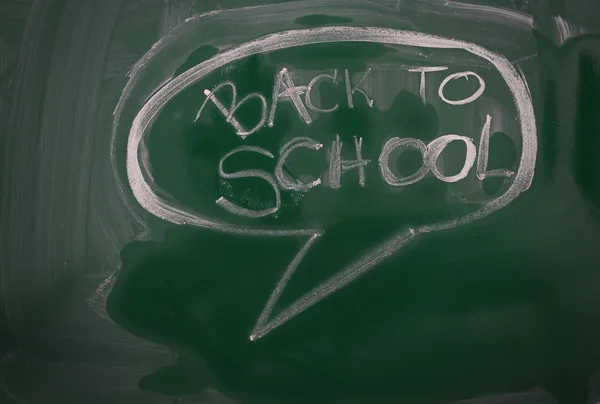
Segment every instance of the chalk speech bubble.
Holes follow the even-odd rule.
[[[175,224],[193,226],[225,232],[253,236],[304,236],[309,239],[288,266],[267,302],[250,336],[251,341],[258,339],[334,292],[345,286],[395,253],[410,241],[419,235],[457,227],[489,215],[507,205],[530,187],[534,174],[537,146],[536,127],[531,97],[524,79],[505,57],[472,43],[421,33],[384,28],[335,26],[283,31],[250,41],[218,54],[183,73],[166,84],[149,99],[136,116],[131,127],[127,144],[126,165],[128,181],[135,198],[144,209],[153,215]],[[461,49],[484,59],[494,66],[505,82],[513,98],[521,131],[522,144],[519,165],[509,188],[500,196],[484,205],[477,210],[457,219],[401,230],[326,281],[310,291],[271,319],[271,314],[276,303],[304,256],[324,232],[319,228],[284,229],[252,228],[215,220],[188,209],[176,207],[158,195],[152,185],[152,174],[145,164],[141,164],[139,155],[145,152],[144,138],[168,101],[218,68],[225,65],[253,55],[306,45],[340,42],[364,42],[423,47],[437,49]]]

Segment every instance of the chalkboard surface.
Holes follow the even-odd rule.
[[[0,129],[2,133],[1,305],[2,403],[521,403],[595,404],[600,398],[600,164],[600,67],[597,29],[600,5],[590,2],[404,0],[400,1],[318,0],[285,2],[197,1],[35,1],[0,4]]]

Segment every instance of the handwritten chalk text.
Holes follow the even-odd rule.
[[[270,109],[264,95],[258,92],[251,93],[238,101],[236,85],[230,81],[222,82],[212,90],[205,89],[203,93],[207,96],[196,116],[196,120],[199,119],[208,101],[212,102],[225,117],[227,122],[231,124],[235,130],[237,135],[244,138],[256,132],[266,124],[270,127],[274,126],[277,107],[282,101],[291,103],[304,123],[311,124],[312,120],[309,110],[315,113],[327,114],[336,111],[339,107],[339,103],[329,107],[318,107],[314,105],[312,92],[318,85],[327,80],[339,87],[338,69],[333,70],[333,74],[324,73],[316,75],[306,86],[296,85],[291,74],[287,69],[283,67],[276,76],[272,96],[272,102]],[[474,102],[485,92],[485,81],[476,73],[469,70],[448,75],[441,83],[438,88],[438,95],[441,100],[450,105],[464,105]],[[373,107],[374,101],[368,93],[365,88],[372,71],[370,67],[359,75],[359,79],[354,83],[348,69],[344,69],[344,86],[348,109],[355,108],[355,98],[359,93],[369,107]],[[478,81],[478,89],[472,94],[464,99],[452,100],[446,98],[444,90],[451,81],[463,78],[467,79],[474,76]],[[236,111],[244,104],[254,99],[260,100],[261,106],[261,113],[252,129],[246,129],[235,117]],[[427,67],[409,68],[409,72],[420,73],[420,98],[426,103],[425,89],[426,85],[426,73],[440,72],[449,69],[445,66],[433,66]],[[217,95],[226,87],[231,88],[232,94],[231,105],[227,108]]]
[[[295,137],[282,147],[277,158],[267,150],[252,146],[238,147],[223,156],[219,163],[219,177],[225,179],[258,178],[264,180],[272,187],[275,198],[273,206],[265,209],[253,210],[239,206],[222,196],[215,202],[232,214],[253,218],[258,218],[276,214],[281,206],[280,190],[307,192],[318,186],[326,186],[335,189],[340,189],[342,175],[350,170],[357,170],[359,186],[364,187],[366,183],[365,167],[374,160],[362,158],[363,138],[354,136],[354,155],[343,149],[343,144],[337,134],[327,151],[322,150],[324,145],[309,137]],[[507,169],[487,170],[491,118],[489,114],[481,132],[479,154],[472,138],[455,134],[447,134],[439,137],[426,144],[419,139],[393,137],[386,142],[377,158],[381,177],[389,185],[395,187],[407,186],[420,181],[430,173],[439,180],[448,183],[454,183],[466,178],[477,160],[477,178],[481,180],[491,177],[512,177],[514,172]],[[317,74],[306,86],[296,84],[291,73],[283,67],[275,77],[271,107],[264,95],[258,92],[250,93],[238,101],[237,86],[231,81],[222,82],[212,90],[204,90],[206,98],[195,116],[197,121],[210,100],[235,130],[236,134],[244,139],[266,125],[273,128],[278,104],[289,101],[303,122],[309,126],[312,122],[310,111],[317,114],[326,114],[336,111],[340,104],[320,107],[314,105],[312,91],[322,82],[329,81],[338,87],[339,70],[335,69],[332,74],[326,73]],[[485,82],[476,72],[464,71],[447,75],[438,88],[439,98],[448,105],[464,105],[476,101],[485,92]],[[299,148],[307,148],[323,154],[329,165],[327,172],[310,182],[302,182],[286,174],[283,169],[289,155]],[[223,170],[224,161],[236,153],[259,153],[277,161],[274,174],[257,168],[228,173]],[[365,88],[372,71],[367,67],[354,82],[348,69],[344,69],[343,76],[347,107],[351,109],[355,107],[355,97],[363,98],[367,106],[373,108],[374,101]],[[439,157],[451,142],[463,142],[467,150],[461,171],[454,175],[448,175],[439,169],[437,163]],[[394,174],[390,167],[392,153],[400,154],[409,149],[415,149],[421,154],[423,165],[413,174],[403,177]],[[444,90],[448,83],[456,79],[474,77],[478,80],[478,88],[474,93],[463,99],[453,100],[446,98]],[[258,100],[261,106],[261,112],[252,128],[245,128],[234,115],[242,105],[252,100]],[[447,70],[446,66],[408,68],[408,72],[420,73],[420,97],[425,104],[426,75]],[[223,88],[231,88],[232,96],[228,107],[218,96]]]

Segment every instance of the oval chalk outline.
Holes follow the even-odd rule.
[[[244,43],[216,55],[210,59],[195,66],[168,82],[145,103],[134,119],[127,142],[126,168],[129,183],[135,198],[144,209],[155,216],[175,224],[182,224],[240,234],[259,235],[313,235],[319,229],[279,230],[257,229],[225,223],[216,222],[188,210],[170,210],[171,206],[156,195],[144,177],[138,156],[143,137],[166,103],[185,89],[223,65],[257,54],[305,45],[336,42],[369,42],[443,49],[463,49],[490,62],[500,74],[510,90],[516,108],[521,130],[522,149],[518,170],[511,185],[504,194],[486,204],[476,211],[459,218],[436,224],[428,225],[414,229],[415,233],[423,233],[451,228],[479,219],[500,209],[518,197],[518,195],[529,188],[533,179],[537,152],[537,139],[535,119],[531,98],[526,83],[513,66],[505,57],[472,43],[423,33],[385,28],[336,26],[289,30],[267,35]]]

